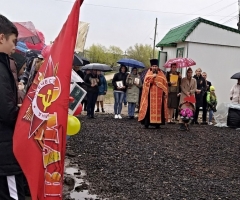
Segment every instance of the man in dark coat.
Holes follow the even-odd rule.
[[[204,72],[203,71],[202,76],[205,80],[207,85],[206,87],[206,91],[203,96],[203,113],[202,118],[203,120],[202,125],[206,125],[208,124],[207,121],[207,92],[211,91],[210,90],[210,88],[212,85],[210,81],[207,81],[207,74],[208,73]]]
[[[196,108],[193,121],[192,120],[191,124],[199,124],[198,119],[200,106],[201,108],[203,105],[203,96],[206,91],[206,83],[205,79],[201,76],[202,71],[199,67],[196,71],[196,76],[195,74],[193,78],[195,78],[197,83],[197,88],[195,93],[196,103]]]
[[[87,114],[88,118],[92,118],[93,119],[95,118],[94,114],[94,110],[98,95],[98,86],[102,85],[101,84],[101,80],[100,80],[98,75],[97,74],[97,70],[92,70],[92,72],[91,73],[86,75],[84,79],[84,83],[87,87],[87,102],[88,100],[87,109]]]
[[[17,93],[17,87],[12,73],[10,67],[9,55],[14,51],[17,39],[18,33],[17,29],[12,22],[11,22],[4,16],[0,15],[0,84],[0,89],[1,93],[0,98],[0,199],[3,200],[12,199],[25,200],[24,190],[23,175],[22,171],[14,155],[13,150],[13,135],[19,109],[17,105],[18,98]]]

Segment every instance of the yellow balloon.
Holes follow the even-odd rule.
[[[67,135],[71,136],[76,134],[80,131],[81,127],[81,123],[80,123],[79,119],[74,116],[70,115],[68,115],[67,130]]]

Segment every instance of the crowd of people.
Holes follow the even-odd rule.
[[[112,80],[114,99],[114,119],[122,119],[121,113],[125,94],[128,105],[128,118],[133,120],[135,112],[139,112],[138,119],[147,128],[151,125],[158,127],[162,124],[168,123],[173,124],[177,123],[183,124],[179,115],[179,105],[182,105],[185,101],[185,97],[193,96],[196,102],[194,102],[194,115],[191,124],[199,124],[199,112],[202,107],[202,125],[213,125],[213,112],[216,112],[217,98],[215,93],[215,89],[207,79],[207,73],[198,68],[193,77],[193,70],[190,68],[187,69],[186,77],[182,78],[181,74],[177,68],[177,64],[172,64],[170,71],[166,72],[159,69],[157,58],[150,61],[151,66],[149,69],[145,69],[139,73],[136,67],[132,68],[130,73],[128,73],[128,69],[125,65],[120,65],[119,72],[115,74]],[[176,74],[177,78],[175,81],[171,81],[171,76]],[[185,130],[184,126],[180,125],[180,130]],[[207,120],[207,110],[209,112],[208,123]],[[139,110],[135,111],[137,105]]]
[[[120,65],[119,72],[115,73],[112,80],[114,103],[114,119],[122,119],[122,109],[123,105],[128,105],[128,119],[135,119],[135,113],[138,113],[138,120],[147,128],[152,125],[158,128],[162,124],[168,123],[169,124],[180,123],[179,130],[186,130],[187,128],[179,111],[188,107],[192,110],[193,115],[189,121],[191,125],[195,124],[210,125],[214,125],[214,112],[216,112],[217,100],[217,96],[215,92],[215,88],[207,78],[207,73],[202,71],[200,68],[196,69],[194,75],[191,67],[187,68],[185,77],[182,76],[176,62],[172,64],[170,70],[166,72],[160,70],[157,59],[150,60],[151,67],[144,69],[140,73],[136,67],[131,68],[130,73],[128,67],[124,65]],[[85,76],[80,74],[80,67],[77,72],[85,82],[80,84],[87,90],[87,101],[82,103],[87,103],[87,114],[89,118],[94,118],[94,110],[96,106],[95,112],[105,112],[104,107],[104,96],[107,92],[107,82],[102,72],[97,70],[85,71]],[[238,82],[231,90],[230,99],[231,101],[239,104],[239,79]],[[202,111],[202,116],[198,116],[201,109]],[[176,76],[175,81],[170,77]],[[92,79],[96,79],[93,85],[92,83]],[[190,102],[192,104],[187,104],[186,102]],[[187,98],[191,97],[191,101]],[[198,120],[201,118],[201,122]]]
[[[139,73],[138,68],[132,67],[130,74],[126,65],[121,65],[118,73],[115,74],[112,80],[114,101],[114,119],[122,119],[121,113],[123,104],[128,104],[128,118],[132,120],[138,107],[138,121],[142,123],[146,129],[150,126],[157,128],[166,123],[173,124],[177,121],[180,125],[180,130],[187,130],[186,120],[183,116],[183,112],[188,117],[191,124],[199,124],[199,112],[202,107],[202,124],[213,125],[213,113],[216,112],[217,101],[217,97],[214,86],[207,79],[207,73],[198,68],[193,76],[192,68],[186,69],[186,76],[182,78],[181,74],[177,68],[177,64],[173,63],[170,70],[166,73],[159,68],[157,59],[150,60],[151,67],[145,69]],[[13,135],[18,113],[26,93],[32,82],[44,59],[39,53],[32,51],[27,52],[25,56],[14,53],[18,35],[18,31],[14,24],[5,17],[0,14],[0,89],[1,93],[0,98],[0,168],[0,199],[11,199],[10,195],[15,195],[17,199],[21,200],[25,199],[24,184],[24,176],[18,163],[13,153]],[[82,103],[89,119],[94,119],[96,112],[105,112],[104,107],[104,98],[108,89],[108,84],[102,72],[97,70],[86,70],[82,72],[79,66],[73,65],[73,70],[85,81],[78,84],[86,90],[87,94]],[[230,99],[233,103],[240,104],[240,78],[232,88],[230,92]],[[208,122],[207,119],[207,113],[209,113]],[[32,67],[34,62],[34,70]],[[172,77],[176,77],[173,81]]]
[[[128,105],[128,118],[133,119],[136,112],[138,113],[138,119],[147,129],[151,124],[157,128],[162,124],[166,123],[171,124],[179,123],[180,125],[179,130],[187,130],[179,112],[187,106],[186,102],[191,102],[190,106],[193,112],[193,115],[190,120],[190,124],[213,125],[214,121],[213,117],[213,113],[217,111],[216,107],[217,105],[217,96],[215,92],[215,88],[207,78],[207,73],[202,71],[200,68],[196,69],[194,75],[192,68],[189,67],[186,71],[186,75],[184,78],[179,71],[176,63],[173,63],[169,71],[165,72],[159,69],[157,58],[150,61],[151,67],[138,72],[138,68],[132,68],[130,73],[125,65],[120,65],[119,72],[115,74],[112,80],[114,100],[114,119],[122,119],[121,113],[123,104],[125,104],[124,99],[126,95],[126,101]],[[231,101],[239,104],[239,79],[238,82],[231,90],[231,95],[230,99]],[[170,80],[172,75],[176,75],[177,79],[174,81]],[[201,109],[202,111],[202,116],[198,116]],[[193,96],[192,100],[187,100],[187,98]],[[134,110],[138,107],[138,111]],[[198,121],[202,118],[201,122]]]

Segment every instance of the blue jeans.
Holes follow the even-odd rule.
[[[123,100],[124,98],[124,94],[126,93],[122,92],[115,92],[114,90],[114,102],[115,100],[114,105],[114,113],[117,114],[121,114]]]
[[[213,110],[209,109],[209,122],[212,122],[213,112]]]
[[[134,103],[128,102],[128,115],[129,117],[133,117],[134,115],[136,104],[137,103]]]

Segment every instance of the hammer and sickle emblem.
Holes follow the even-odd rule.
[[[42,98],[42,102],[44,106],[44,111],[46,111],[47,107],[49,107],[51,104],[52,103],[50,97],[52,94],[52,90],[48,90],[47,95],[40,94],[38,94],[38,97]],[[47,99],[46,97],[47,96]]]

